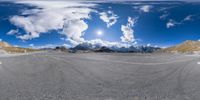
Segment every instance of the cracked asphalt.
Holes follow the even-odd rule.
[[[199,56],[191,56],[182,54],[145,54],[111,53],[79,53],[75,54],[56,52],[40,52],[42,53],[37,53],[25,55],[21,55],[5,57],[0,57],[1,64],[0,65],[0,100],[200,100],[200,65],[197,63],[200,61]]]

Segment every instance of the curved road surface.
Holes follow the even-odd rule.
[[[192,56],[173,54],[126,54],[86,53],[82,53],[73,54],[54,52],[44,52],[42,53],[38,53],[26,55],[22,55],[6,57],[0,57],[1,64],[0,65],[0,100],[200,100],[200,66],[198,63],[200,60],[198,56]]]

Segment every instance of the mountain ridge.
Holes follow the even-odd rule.
[[[38,51],[38,50],[33,49],[29,48],[15,47],[8,43],[4,41],[1,41],[0,44],[0,51],[2,54],[11,53],[24,53]]]
[[[185,41],[183,43],[170,47],[163,50],[165,52],[171,52],[174,53],[172,52],[176,53],[180,52],[181,53],[191,53],[200,52],[200,41],[196,41],[189,40]]]
[[[72,48],[69,49],[76,52],[77,51],[86,51],[101,52],[111,52],[126,53],[151,53],[159,50],[162,49],[158,47],[144,46],[138,46],[122,47],[112,46],[110,47],[97,45],[93,45],[88,43],[84,43],[80,44]]]

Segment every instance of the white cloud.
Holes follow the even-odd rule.
[[[171,18],[166,25],[167,28],[175,27],[174,26],[178,23],[173,20]]]
[[[29,44],[30,47],[34,47],[34,44]]]
[[[132,28],[134,25],[136,21],[136,20],[130,17],[128,17],[128,23],[125,25],[121,25],[121,31],[123,32],[123,36],[120,37],[123,43],[124,42],[133,42],[134,40],[134,30]]]
[[[166,14],[166,13],[162,15],[161,14],[160,19],[164,19],[163,20],[167,18],[169,15],[170,14]]]
[[[67,39],[63,37],[59,39],[62,39],[60,40],[66,41]]]
[[[71,48],[71,45],[67,44],[65,44],[61,45],[67,48]]]
[[[182,20],[185,21],[190,21],[194,19],[192,19],[193,15],[189,15],[187,16]]]
[[[27,15],[40,13],[41,10],[37,9],[29,9],[31,10],[28,9],[27,11],[27,9],[23,11],[22,14],[23,15]]]
[[[52,48],[52,49],[56,47],[58,45],[51,44],[47,44],[38,46],[30,44],[29,46],[34,49],[39,49],[48,48]]]
[[[15,3],[20,3],[32,5],[39,7],[28,11],[24,11],[24,14],[31,14],[31,15],[26,17],[24,16],[13,16],[10,20],[10,22],[14,24],[16,26],[25,30],[26,34],[17,36],[19,38],[25,40],[31,39],[39,37],[41,33],[45,33],[52,30],[56,30],[63,29],[62,33],[70,38],[75,39],[76,39],[77,42],[82,41],[82,37],[83,33],[87,28],[88,27],[86,23],[85,24],[84,19],[88,19],[90,18],[89,13],[93,11],[95,11],[89,7],[95,7],[95,4],[91,4],[89,3],[87,4],[79,2],[61,1],[19,1]],[[82,27],[77,27],[80,25]],[[38,8],[43,8],[41,9]]]
[[[150,5],[145,5],[141,7],[140,6],[140,11],[147,13],[151,11],[149,10],[153,7]]]
[[[18,33],[18,30],[12,30],[14,29],[11,30],[5,34],[9,35],[13,35]]]
[[[77,20],[72,20],[66,21],[64,25],[63,32],[62,34],[65,34],[69,38],[79,43],[84,42],[84,38],[81,37],[85,34],[83,33],[86,29],[87,31],[88,26],[83,20],[75,19]]]
[[[47,9],[56,9],[68,7],[92,7],[96,5],[97,4],[90,3],[88,2],[87,4],[83,3],[80,2],[82,1],[73,1],[65,0],[67,1],[61,0],[57,1],[49,0],[18,0],[14,3],[26,4],[33,5],[31,6],[36,6]]]
[[[175,21],[171,19],[166,23],[166,27],[169,28],[173,27],[177,25],[180,25],[188,21],[192,21],[193,19],[192,20],[193,15],[189,15],[187,16],[182,20],[179,22]]]
[[[61,34],[65,35],[66,37],[67,38],[62,38],[62,40],[68,41],[73,45],[77,45],[85,42],[93,44],[100,44],[103,46],[118,46],[116,47],[134,45],[138,42],[133,42],[134,38],[133,32],[134,34],[134,32],[131,28],[133,27],[135,23],[135,19],[133,19],[129,17],[127,25],[123,25],[123,35],[122,37],[124,42],[132,42],[128,44],[126,43],[105,41],[100,39],[89,40],[85,40],[83,37],[84,33],[88,28],[88,27],[87,23],[83,20],[88,19],[90,19],[90,13],[93,12],[97,12],[91,8],[96,6],[96,4],[86,3],[75,1],[77,2],[65,1],[32,1],[28,0],[30,1],[17,1],[16,3],[28,4],[34,6],[38,7],[30,10],[26,10],[19,16],[14,16],[10,18],[10,22],[19,28],[23,29],[26,33],[24,34],[17,34],[13,31],[12,34],[16,34],[17,37],[23,40],[27,40],[40,37],[41,33],[46,33],[52,30],[62,30]],[[103,21],[107,23],[107,27],[114,25],[117,21],[118,16],[111,11],[106,11],[108,12],[104,12],[100,13],[100,17]],[[52,44],[48,44],[46,45],[41,46],[29,45],[34,47],[35,48],[53,48],[56,46]],[[67,46],[69,45],[64,45]]]
[[[49,48],[53,49],[57,47],[58,46],[63,46],[67,48],[68,48],[72,47],[68,44],[64,44],[66,43],[58,45],[52,44],[39,45],[29,44],[29,48],[30,47],[34,49],[40,49]]]
[[[0,42],[2,42],[2,39],[0,39]]]
[[[146,45],[149,47],[152,45],[149,43]]]
[[[101,12],[100,15],[100,19],[104,21],[105,23],[106,21],[107,27],[110,27],[116,23],[118,18],[120,18],[115,14],[113,13],[115,12],[108,10],[110,11],[105,12]]]

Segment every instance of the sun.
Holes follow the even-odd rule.
[[[101,30],[99,30],[95,33],[99,36],[102,36],[103,35],[103,31]]]

